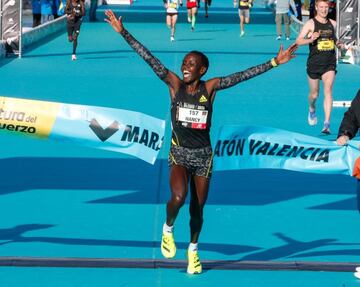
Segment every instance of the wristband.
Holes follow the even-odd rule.
[[[272,58],[271,60],[271,64],[273,67],[277,67],[278,65],[277,60],[276,62],[276,58]]]

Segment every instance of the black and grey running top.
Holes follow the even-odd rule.
[[[173,143],[184,147],[197,148],[210,146],[210,139],[209,135],[211,123],[212,111],[212,100],[205,87],[205,82],[200,81],[199,90],[193,95],[186,94],[185,83],[180,84],[180,89],[176,92],[175,99],[173,100],[171,109],[173,130]],[[122,29],[121,34],[126,41],[136,52],[140,56],[145,60],[159,78],[165,82],[169,71],[150,51],[131,35],[127,30]],[[243,81],[250,79],[267,71],[274,67],[271,61],[266,62],[255,66],[242,71],[218,78],[220,83],[215,89],[216,91],[229,88]]]
[[[312,43],[309,44],[310,51],[307,62],[308,67],[315,66],[336,65],[336,56],[335,49],[336,39],[335,30],[330,20],[325,23],[321,23],[314,18],[313,17],[314,25],[314,32],[319,32],[320,35],[319,38]]]
[[[209,136],[212,114],[212,102],[206,89],[204,81],[200,81],[199,87],[194,95],[188,94],[184,84],[181,85],[179,91],[176,93],[175,98],[171,105],[172,135],[172,144],[178,145],[183,147],[192,148],[197,148],[210,146],[210,134]]]

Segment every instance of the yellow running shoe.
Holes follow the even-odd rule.
[[[188,250],[187,254],[188,260],[187,274],[198,274],[202,273],[202,267],[198,254],[197,250],[195,251]]]
[[[164,257],[167,258],[173,258],[176,254],[176,245],[175,245],[173,233],[171,233],[163,232],[162,237],[161,247],[161,251]]]

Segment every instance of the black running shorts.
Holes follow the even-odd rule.
[[[197,148],[187,148],[179,146],[172,145],[170,151],[168,159],[168,163],[170,168],[174,165],[179,165],[184,167],[188,169],[190,174],[203,177],[210,178],[212,173],[213,161],[213,155],[211,147]]]
[[[321,66],[318,65],[316,66],[311,65],[311,67],[308,66],[307,69],[307,75],[312,79],[321,79],[323,74],[324,74],[329,71],[335,71],[336,74],[336,66],[332,64],[329,65]]]
[[[80,29],[82,22],[82,17],[75,17],[71,19],[68,19],[67,22],[67,29],[68,35],[73,35],[73,33],[79,34],[80,33]]]

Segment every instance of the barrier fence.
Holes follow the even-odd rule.
[[[22,1],[18,0],[1,0],[0,4],[1,4],[0,10],[1,20],[0,18],[1,26],[1,39],[5,45],[5,49],[7,54],[16,54],[21,55],[21,42],[22,20]]]

